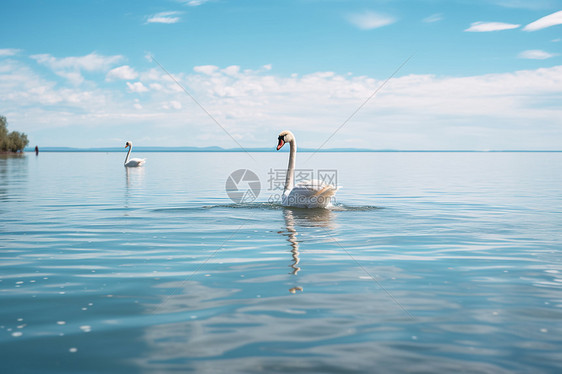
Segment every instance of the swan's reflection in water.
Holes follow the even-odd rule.
[[[301,269],[298,265],[300,264],[299,249],[300,243],[297,237],[298,235],[297,227],[319,227],[327,230],[331,230],[335,228],[334,219],[334,213],[327,209],[311,209],[285,208],[283,212],[285,222],[286,232],[282,231],[283,235],[286,235],[291,248],[292,262],[289,266],[292,268],[291,274],[296,276]],[[289,289],[289,292],[294,293],[298,291],[303,291],[302,287],[297,285]]]
[[[134,191],[142,186],[144,182],[145,168],[143,167],[134,168],[124,167],[126,173],[125,176],[126,185],[125,192],[125,209],[129,208],[129,201],[132,196],[134,196]]]
[[[144,176],[145,168],[142,167],[134,168],[125,167],[126,175],[126,182],[127,188],[136,187],[141,185],[144,180]]]

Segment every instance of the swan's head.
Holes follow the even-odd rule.
[[[133,146],[131,145],[133,144],[129,141],[127,141],[125,147],[126,148]]]
[[[288,142],[294,141],[294,136],[292,132],[288,131],[284,131],[280,133],[278,137],[278,141],[277,150],[281,149],[285,143],[290,143]]]

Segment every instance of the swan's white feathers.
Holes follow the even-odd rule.
[[[146,159],[134,158],[129,159],[132,149],[132,142],[128,141],[127,140],[125,147],[125,148],[129,148],[124,164],[125,167],[138,167],[143,165],[146,161]]]
[[[282,205],[289,206],[300,208],[325,208],[330,206],[332,198],[337,192],[338,188],[317,180],[310,180],[308,181],[298,183],[293,189],[286,191],[283,196]]]
[[[131,159],[124,165],[127,167],[133,167],[142,166],[146,161],[146,159],[142,159],[134,158],[132,159]]]

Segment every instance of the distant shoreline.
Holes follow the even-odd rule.
[[[329,149],[320,149],[320,150],[305,148],[300,148],[298,153],[310,153],[314,152],[323,153],[561,153],[562,150],[404,150],[384,149],[380,150],[362,149],[347,149],[343,148]],[[135,153],[157,153],[237,153],[266,153],[270,152],[273,153],[278,152],[274,149],[265,148],[241,149],[225,149],[217,147],[200,148],[184,147],[135,147]],[[39,149],[40,152],[77,153],[120,153],[124,152],[122,148],[81,148],[59,147],[44,147]],[[23,151],[33,153],[36,151],[32,148],[27,148]],[[7,152],[6,154],[19,154]]]

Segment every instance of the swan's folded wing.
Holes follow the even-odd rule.
[[[326,198],[333,196],[337,192],[338,188],[320,181],[318,180],[308,180],[310,181],[301,182],[296,185],[293,189],[293,193],[297,193],[301,196],[308,197],[317,197],[321,196]]]
[[[338,189],[331,185],[327,185],[313,194],[313,196],[318,197],[320,196],[326,198],[331,197],[335,195]]]

